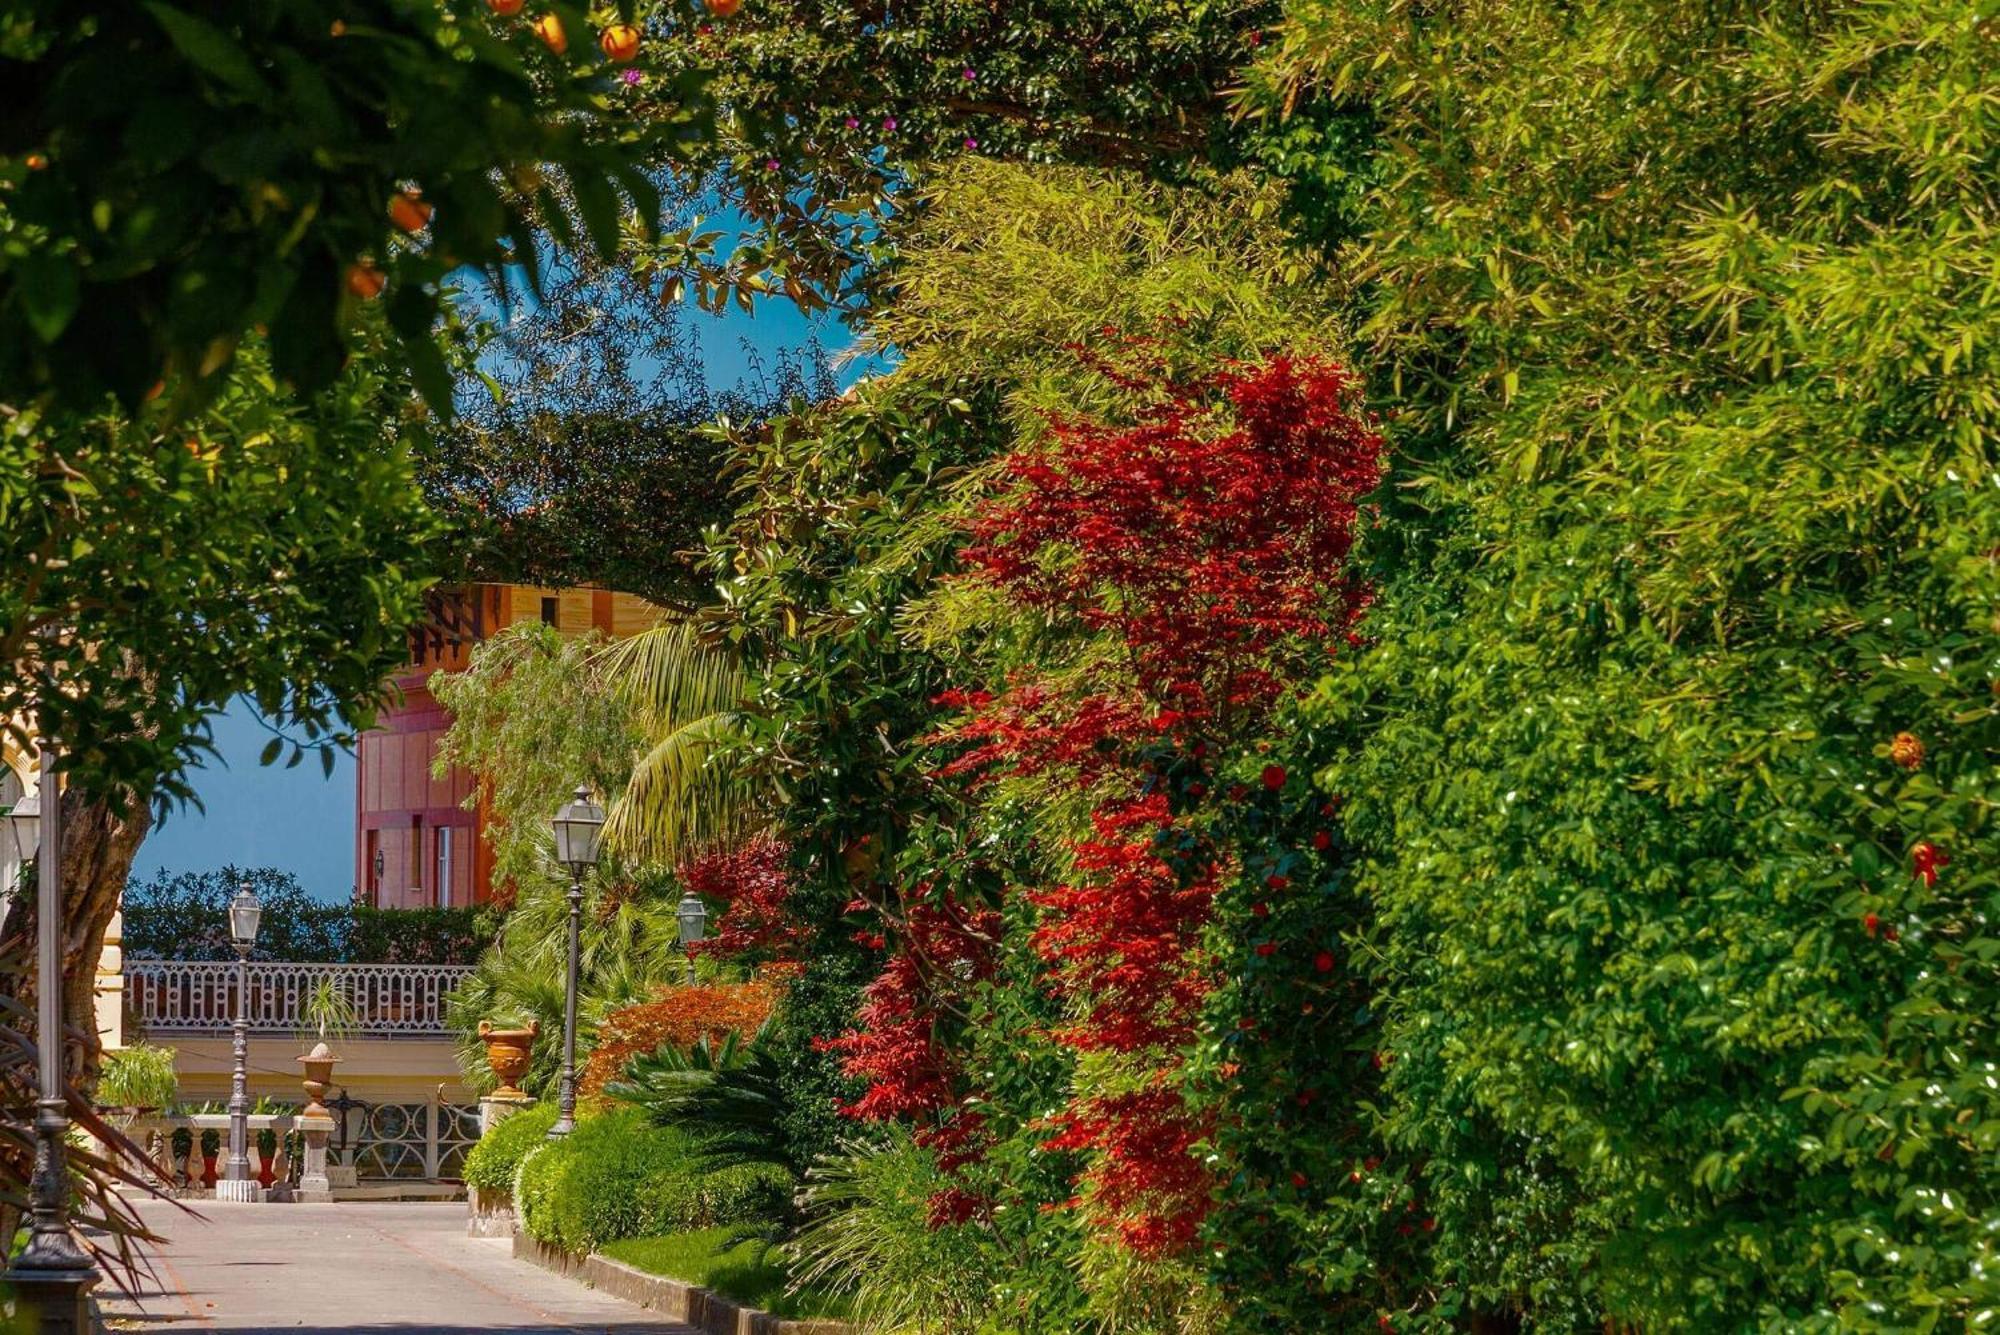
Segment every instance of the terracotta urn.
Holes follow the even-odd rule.
[[[525,1029],[499,1029],[483,1019],[478,1026],[478,1034],[485,1046],[488,1063],[499,1084],[493,1096],[502,1099],[523,1099],[527,1097],[518,1087],[518,1082],[527,1072],[530,1066],[532,1043],[539,1033],[539,1021],[531,1021]]]
[[[331,1115],[322,1102],[330,1084],[333,1065],[341,1060],[324,1041],[319,1041],[309,1053],[297,1059],[304,1068],[305,1075],[302,1084],[309,1100],[302,1111],[302,1116],[327,1117]]]

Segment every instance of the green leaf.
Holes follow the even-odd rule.
[[[32,250],[15,262],[16,288],[24,313],[33,332],[46,343],[53,343],[63,333],[76,313],[80,298],[80,279],[77,267],[66,258],[53,255],[45,250]]]
[[[147,0],[145,7],[166,31],[174,46],[195,65],[249,100],[266,102],[270,97],[270,91],[247,54],[237,42],[221,29],[158,0]]]

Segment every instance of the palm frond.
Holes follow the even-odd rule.
[[[608,811],[605,839],[610,846],[638,858],[668,863],[691,847],[740,836],[750,829],[754,793],[740,774],[726,762],[726,749],[740,737],[740,711],[748,685],[740,658],[731,649],[704,641],[690,622],[668,622],[605,649],[599,662],[607,681],[628,698],[652,744],[635,766],[630,782]]]

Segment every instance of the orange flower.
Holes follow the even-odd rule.
[[[1926,754],[1924,743],[1915,734],[1905,731],[1896,734],[1891,741],[1889,755],[1895,763],[1908,770],[1915,770],[1923,764]]]

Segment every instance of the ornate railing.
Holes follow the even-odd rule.
[[[356,1019],[355,1030],[364,1035],[443,1036],[446,995],[472,971],[470,966],[440,965],[251,963],[246,1009],[251,1032],[297,1032],[309,1027],[304,1015],[306,1000],[327,979],[346,996]],[[126,960],[124,968],[128,1001],[145,1032],[156,1034],[228,1031],[237,1008],[237,964],[225,961]]]

